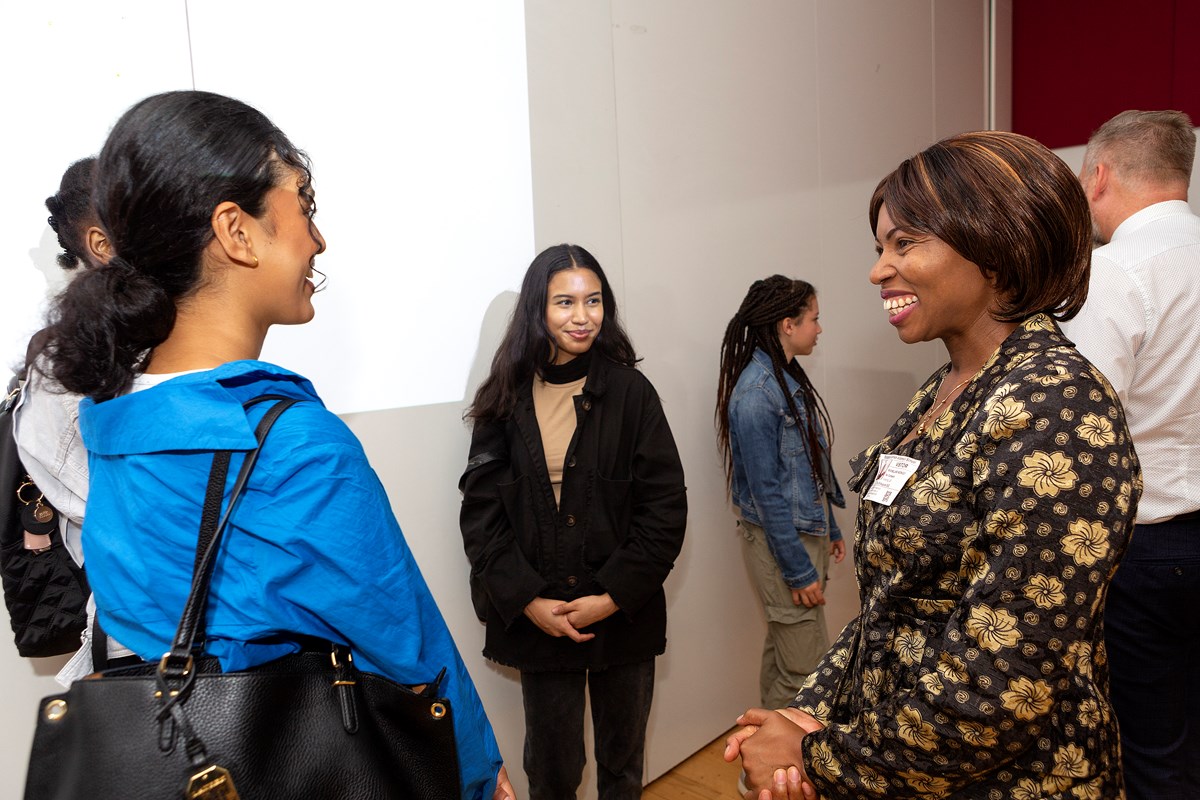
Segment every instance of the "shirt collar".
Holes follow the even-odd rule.
[[[770,375],[774,378],[774,367],[770,356],[762,348],[756,347],[752,355],[752,360]],[[784,371],[783,373],[789,392],[794,395],[800,388],[799,384],[788,372]]]
[[[1110,238],[1110,242],[1116,241],[1120,237],[1132,234],[1146,225],[1168,216],[1183,214],[1191,214],[1190,206],[1186,200],[1170,200],[1153,204],[1141,209],[1128,217],[1116,228]]]
[[[257,446],[253,427],[247,419],[241,403],[263,394],[275,394],[320,402],[310,382],[301,376],[266,362],[254,361],[234,361],[208,371],[185,374],[156,386],[99,403],[87,398],[81,401],[79,423],[87,450],[96,455],[122,455],[169,451],[249,450]]]

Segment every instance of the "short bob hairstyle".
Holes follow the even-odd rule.
[[[985,131],[952,135],[904,161],[875,188],[868,211],[873,234],[876,230],[883,205],[896,227],[936,236],[978,267],[993,283],[997,293],[996,320],[1014,323],[1041,311],[1061,321],[1075,317],[1086,299],[1093,242],[1089,208],[1078,179],[1061,159],[1033,139],[1009,132]]]

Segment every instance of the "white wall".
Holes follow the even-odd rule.
[[[906,0],[884,4],[867,0],[746,0],[734,4],[674,0],[573,3],[526,0],[537,247],[578,240],[597,255],[613,280],[645,371],[661,393],[688,472],[690,519],[685,549],[668,583],[669,649],[661,661],[648,745],[648,777],[656,776],[730,727],[738,713],[757,702],[757,671],[764,625],[743,566],[714,441],[713,419],[719,344],[725,325],[752,281],[777,271],[806,278],[819,287],[824,335],[806,367],[828,403],[838,434],[834,457],[844,481],[848,458],[882,435],[922,380],[945,359],[940,345],[908,347],[898,343],[866,274],[875,256],[865,208],[875,183],[904,158],[944,135],[986,126],[985,0]],[[852,565],[847,562],[835,568],[827,614],[834,631],[858,611]],[[502,699],[504,724],[519,731],[519,699],[514,685]],[[853,531],[853,512],[838,515],[844,530]]]
[[[346,412],[456,401],[462,396],[477,342],[471,335],[446,336],[437,348],[423,346],[427,330],[441,321],[445,310],[431,302],[452,275],[455,313],[476,320],[498,293],[517,287],[532,250],[533,231],[523,7],[483,0],[377,4],[355,0],[336,5],[320,0],[121,0],[42,0],[0,7],[0,28],[10,35],[0,54],[0,75],[35,74],[39,79],[16,83],[7,141],[0,160],[9,188],[0,198],[0,213],[10,222],[0,252],[9,274],[0,301],[0,357],[6,364],[24,352],[24,344],[39,325],[39,298],[66,277],[55,264],[58,247],[41,200],[56,189],[66,164],[98,151],[111,125],[130,104],[158,91],[193,88],[235,96],[260,109],[313,159],[319,224],[329,247],[316,264],[329,278],[312,324],[278,328],[264,346],[263,359],[286,365],[314,380],[331,410]],[[392,360],[402,361],[408,370],[377,369]]]
[[[724,3],[683,0],[525,0],[536,246],[576,241],[594,251],[611,276],[646,373],[660,391],[685,462],[691,510],[687,543],[668,584],[669,652],[660,660],[648,751],[648,778],[655,777],[727,729],[738,713],[757,702],[757,675],[763,623],[744,570],[721,475],[712,422],[718,350],[723,329],[751,281],[777,271],[806,278],[819,287],[824,335],[805,365],[829,406],[837,432],[835,461],[844,482],[846,459],[879,437],[944,354],[938,345],[905,346],[898,342],[865,275],[875,257],[865,207],[875,182],[904,158],[944,135],[986,125],[986,0],[746,0]],[[467,320],[468,336],[478,327],[479,350],[462,401],[346,415],[391,494],[395,510],[481,690],[519,790],[522,720],[519,687],[511,671],[494,667],[478,656],[484,633],[470,610],[457,518],[457,484],[469,438],[460,420],[465,399],[483,374],[513,298],[501,291],[480,321]],[[0,720],[10,729],[0,765],[11,778],[0,785],[0,800],[18,797],[37,697],[53,691],[52,665],[20,660],[6,641],[0,644]],[[827,613],[835,631],[858,610],[852,565],[835,567]],[[838,516],[848,534],[853,528],[852,509]],[[289,64],[281,70],[301,81],[302,68]],[[46,154],[58,166],[71,152]]]

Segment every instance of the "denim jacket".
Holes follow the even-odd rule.
[[[78,404],[81,396],[53,388],[53,384],[36,368],[31,368],[13,416],[14,436],[23,466],[51,504],[60,512],[60,532],[65,546],[77,565],[84,564],[80,537],[88,491],[87,453],[78,430]]]
[[[818,485],[810,467],[804,423],[792,418],[783,393],[774,375],[769,355],[756,348],[751,361],[741,373],[730,398],[728,414],[733,467],[731,486],[732,499],[743,519],[764,529],[769,547],[789,588],[801,588],[817,581],[818,575],[797,533],[830,537],[833,542],[843,538],[829,506],[846,507],[843,495],[831,465],[827,465],[825,497],[818,497]],[[785,373],[788,388],[800,413],[807,414],[797,381]],[[819,440],[825,445],[823,430]]]

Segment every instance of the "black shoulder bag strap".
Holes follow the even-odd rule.
[[[255,432],[258,445],[246,454],[224,510],[218,519],[231,451],[218,451],[215,455],[206,494],[191,588],[170,651],[164,655],[157,670],[162,706],[158,714],[159,722],[173,721],[184,741],[187,754],[193,766],[204,767],[209,760],[203,744],[196,735],[181,707],[195,679],[193,646],[204,634],[204,615],[212,575],[223,532],[254,467],[267,434],[280,415],[300,400],[274,395],[265,395],[245,403],[247,408],[261,401],[276,400],[259,422]]]

